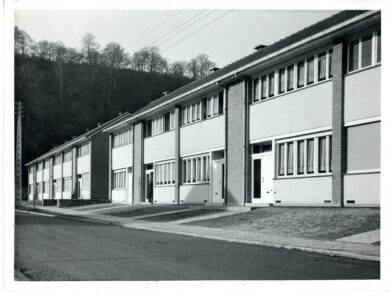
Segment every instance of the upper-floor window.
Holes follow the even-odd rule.
[[[64,164],[66,162],[68,162],[72,160],[72,151],[68,151],[64,153],[63,160]]]
[[[50,160],[45,160],[44,163],[44,167],[42,168],[46,169],[49,169],[50,165]]]
[[[129,128],[128,130],[122,131],[118,133],[113,135],[113,146],[114,148],[117,147],[130,144],[131,142],[131,131]]]
[[[43,169],[43,164],[41,161],[38,165],[38,166],[37,170],[40,171],[44,170]]]
[[[85,144],[80,145],[78,151],[78,157],[82,157],[88,155],[89,155],[90,151],[90,145],[89,143],[85,143]]]
[[[156,186],[161,186],[175,184],[175,163],[174,161],[171,161],[167,162],[159,163],[155,164],[155,178]]]
[[[176,112],[172,111],[164,114],[146,122],[145,127],[145,137],[148,137],[160,134],[174,129],[175,127],[175,113]]]
[[[219,92],[219,93],[212,95],[182,107],[182,125],[186,125],[219,115],[224,113],[224,101],[223,92]]]
[[[282,140],[277,142],[277,173],[278,177],[295,176],[316,175],[330,173],[332,169],[331,161],[332,137],[328,132],[317,136],[301,137],[290,140]]]
[[[323,81],[332,77],[332,69],[331,65],[332,61],[332,49],[331,49],[308,57],[290,65],[268,73],[259,77],[254,77],[252,83],[252,88],[253,102],[255,102],[269,98],[313,84],[317,82]]]
[[[57,155],[56,157],[55,155],[54,161],[54,165],[60,165],[61,163],[61,155]]]
[[[350,72],[376,64],[381,62],[381,31],[375,31],[375,32],[367,34],[355,39],[350,41],[348,45],[348,71]]]

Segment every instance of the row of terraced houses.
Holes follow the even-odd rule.
[[[323,20],[269,46],[259,46],[257,51],[202,78],[161,97],[133,114],[124,114],[52,150],[27,164],[29,171],[29,199],[51,202],[101,202],[171,204],[206,204],[234,206],[258,206],[272,204],[276,206],[380,206],[381,64],[381,11],[343,11]]]

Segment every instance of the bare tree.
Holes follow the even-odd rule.
[[[115,90],[116,86],[116,73],[118,69],[124,65],[125,59],[125,55],[124,50],[118,43],[114,42],[110,42],[104,47],[103,52],[103,60],[105,65],[109,68],[112,75],[113,83],[113,87]]]
[[[205,54],[199,54],[196,58],[198,62],[198,66],[199,76],[201,78],[207,75],[208,74],[210,69],[214,67],[215,67],[215,63],[211,61],[210,61],[209,57]]]
[[[33,40],[25,31],[17,29],[19,28],[15,26],[14,31],[14,47],[15,53],[23,55],[28,54],[30,49],[33,44]]]
[[[186,62],[184,61],[176,61],[169,65],[169,72],[174,75],[179,76],[183,76],[185,75],[186,67]]]
[[[59,77],[60,87],[60,93],[61,103],[62,105],[64,101],[63,98],[63,64],[67,53],[67,49],[62,42],[58,41],[55,44],[55,53],[54,51],[55,57],[56,71]]]
[[[187,74],[190,78],[195,80],[199,78],[199,74],[198,76],[199,71],[199,67],[198,60],[195,58],[193,58],[187,63],[186,68]]]
[[[82,52],[84,56],[84,58],[86,62],[89,66],[96,65],[98,64],[98,58],[100,45],[96,42],[96,36],[90,33],[87,33],[83,36],[82,41]]]

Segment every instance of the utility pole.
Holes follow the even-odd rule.
[[[21,205],[22,197],[22,125],[21,121],[22,117],[22,103],[18,101],[17,108],[17,123],[16,146],[15,169],[15,206]]]

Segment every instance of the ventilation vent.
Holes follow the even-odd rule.
[[[331,203],[331,200],[324,200],[324,203],[327,204]]]
[[[347,200],[347,204],[355,204],[355,200]]]
[[[275,203],[281,203],[281,200],[276,200]]]
[[[207,203],[207,200],[204,200],[205,203]]]

